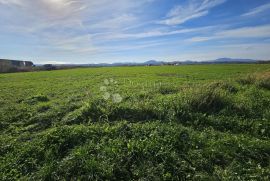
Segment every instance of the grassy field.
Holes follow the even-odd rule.
[[[233,65],[200,65],[140,67],[89,68],[55,71],[6,74],[0,74],[0,180],[180,180],[270,180],[270,65],[250,64]]]

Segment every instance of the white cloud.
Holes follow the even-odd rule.
[[[200,42],[217,39],[239,38],[269,38],[270,36],[270,25],[262,25],[264,26],[246,27],[241,28],[226,30],[220,31],[215,33],[211,36],[207,36],[195,37],[188,39],[188,41],[195,42]]]
[[[94,45],[92,42],[91,37],[90,35],[79,35],[75,36],[63,35],[61,36],[48,34],[50,35],[43,35],[44,37],[44,44],[40,48],[49,50],[49,51],[57,53],[57,52],[61,53],[74,54],[96,54],[100,52],[101,51],[99,47]]]
[[[158,22],[158,23],[168,25],[177,25],[182,24],[192,19],[198,18],[204,16],[208,14],[210,9],[221,4],[225,2],[227,0],[191,0],[185,5],[180,5],[176,6],[172,9],[170,11],[167,15],[167,18]]]
[[[105,52],[111,52],[115,53],[124,51],[133,50],[143,49],[153,47],[159,46],[164,44],[164,42],[143,42],[143,43],[132,45],[128,45],[114,46],[102,47],[102,50]]]
[[[263,25],[263,26],[245,27],[236,29],[228,30],[218,33],[217,36],[221,37],[242,38],[255,38],[266,37],[270,37],[270,25]]]
[[[126,24],[127,25],[132,24],[136,22],[137,18],[136,16],[127,14],[121,14],[123,15],[113,17],[109,19],[105,19],[104,21],[94,23],[94,24],[89,25],[89,28],[94,29],[115,29],[124,28]]]
[[[22,1],[20,0],[0,0],[0,4],[5,5],[22,5]]]
[[[262,60],[268,60],[269,58],[269,54],[270,44],[248,43],[250,44],[240,44],[228,45],[224,45],[212,47],[208,47],[208,50],[202,50],[205,57],[208,56],[212,56],[208,58],[212,58],[228,57],[228,56],[232,58],[246,58]]]
[[[189,38],[188,41],[193,42],[200,42],[207,41],[215,38],[213,37],[191,37],[193,38]]]
[[[245,59],[247,58],[259,60],[269,60],[269,54],[270,44],[264,43],[266,44],[260,43],[247,43],[249,44],[219,45],[207,46],[203,46],[199,48],[193,48],[187,51],[183,51],[180,53],[171,55],[167,55],[155,57],[155,59],[161,60],[174,61],[176,60],[183,61],[187,60],[202,61],[212,60],[223,57],[237,58],[241,58]]]
[[[51,49],[49,50],[83,53],[95,53],[101,50],[95,45],[98,43],[98,39],[93,40],[92,37],[97,34],[105,34],[113,32],[119,32],[124,28],[131,26],[134,26],[139,18],[137,14],[138,9],[142,9],[145,4],[153,1],[147,0],[134,1],[132,0],[116,0],[112,2],[111,0],[37,0],[0,0],[0,27],[1,25],[0,33],[5,34],[15,34],[12,36],[28,38],[30,40],[34,37],[40,47]]]
[[[270,3],[266,3],[268,4],[265,4],[261,6],[257,7],[242,15],[243,16],[254,16],[258,14],[262,13],[268,10],[270,10]]]
[[[104,40],[108,41],[109,40],[113,40],[132,39],[141,39],[145,38],[158,37],[174,35],[192,33],[197,32],[206,31],[210,30],[214,28],[214,26],[206,26],[208,27],[194,28],[189,28],[191,29],[185,28],[181,29],[173,30],[152,29],[151,31],[140,32],[136,33],[119,33],[115,32],[106,34],[97,34],[93,36],[93,38],[97,37],[96,38],[101,41]]]

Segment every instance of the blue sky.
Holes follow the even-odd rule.
[[[112,62],[140,62],[154,59],[163,61],[208,60],[222,57],[264,59],[270,59],[270,0],[265,0],[0,0],[0,58],[30,60],[36,63],[89,63]]]

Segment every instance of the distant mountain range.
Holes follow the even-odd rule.
[[[183,61],[174,61],[168,62],[164,61],[150,60],[142,63],[134,62],[125,62],[111,63],[107,63],[89,64],[64,64],[54,65],[57,66],[72,66],[91,67],[102,67],[121,66],[151,66],[170,65],[176,65],[195,64],[219,64],[238,63],[254,63],[259,62],[259,60],[249,59],[242,59],[224,58],[219,58],[214,60],[198,61],[189,60]],[[40,66],[42,65],[38,65],[36,66]]]
[[[213,60],[209,62],[222,63],[228,63],[226,62],[231,63],[237,62],[237,63],[241,62],[246,63],[253,63],[258,61],[259,60],[249,59],[239,59],[225,58],[221,58],[214,60]]]

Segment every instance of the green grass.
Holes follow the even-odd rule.
[[[6,74],[0,74],[0,180],[269,180],[270,170],[270,65],[249,64],[233,65],[203,65],[140,67],[90,68],[55,71]]]

